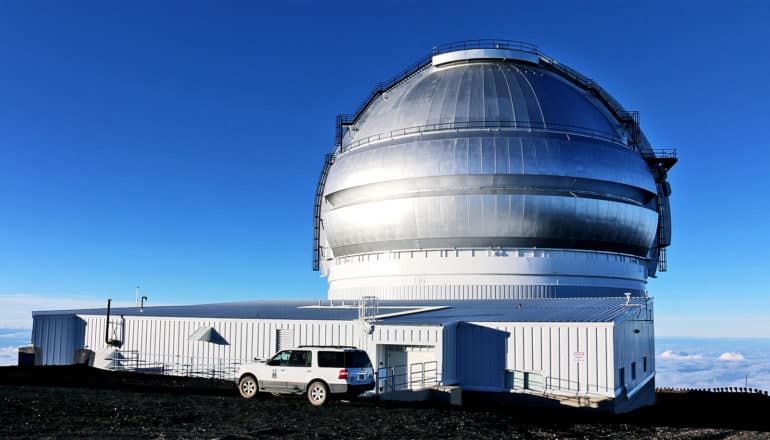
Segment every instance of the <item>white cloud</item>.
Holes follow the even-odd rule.
[[[700,354],[689,354],[685,352],[675,352],[671,350],[666,350],[660,354],[660,358],[665,359],[687,360],[702,359],[703,356]]]
[[[0,347],[0,366],[15,365],[18,363],[18,352],[16,347]]]
[[[86,297],[52,297],[36,295],[22,294],[0,294],[0,328],[17,329],[28,329],[32,327],[32,311],[49,310],[58,310],[92,308],[101,308],[106,307],[106,300]],[[132,306],[134,302],[119,302],[113,301],[113,306],[118,307]]]
[[[745,357],[740,353],[734,352],[736,353],[730,352],[726,352],[721,355],[720,355],[718,359],[724,361],[744,361]]]

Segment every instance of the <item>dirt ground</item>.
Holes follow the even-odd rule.
[[[322,408],[311,407],[304,398],[261,396],[250,400],[240,399],[233,384],[226,382],[107,372],[81,367],[38,367],[30,368],[0,367],[0,438],[183,438],[228,439],[269,437],[313,439],[340,438],[560,438],[770,438],[770,397],[756,395],[704,393],[659,393],[657,406],[623,416],[568,410],[540,409],[485,403],[485,399],[468,395],[470,404],[462,408],[386,403],[372,400],[334,401]]]

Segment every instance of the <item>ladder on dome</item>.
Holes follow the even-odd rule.
[[[334,153],[325,155],[325,161],[317,186],[314,205],[314,219],[313,246],[312,251],[313,255],[312,268],[313,271],[318,271],[320,267],[321,249],[320,236],[322,224],[321,211],[323,200],[323,196],[325,185],[331,165],[334,163],[335,157]]]

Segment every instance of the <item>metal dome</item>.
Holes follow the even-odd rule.
[[[356,115],[340,121],[337,147],[322,175],[317,196],[317,255],[330,283],[329,298],[352,299],[371,295],[387,299],[456,298],[515,298],[537,296],[590,296],[617,295],[627,291],[641,295],[648,275],[653,274],[663,234],[660,215],[664,206],[661,184],[668,189],[659,161],[650,162],[650,149],[635,120],[606,95],[531,47],[496,44],[440,52],[370,98]]]

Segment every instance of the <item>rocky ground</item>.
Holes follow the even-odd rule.
[[[770,438],[770,397],[757,395],[728,393],[659,393],[657,406],[623,416],[569,410],[537,409],[496,405],[474,396],[468,396],[469,405],[461,408],[386,403],[370,400],[334,401],[322,408],[311,407],[303,398],[262,396],[249,400],[238,397],[234,386],[228,382],[107,372],[81,367],[36,367],[32,368],[0,367],[0,438],[42,437],[47,438],[244,438],[267,437],[298,438],[667,438]]]

